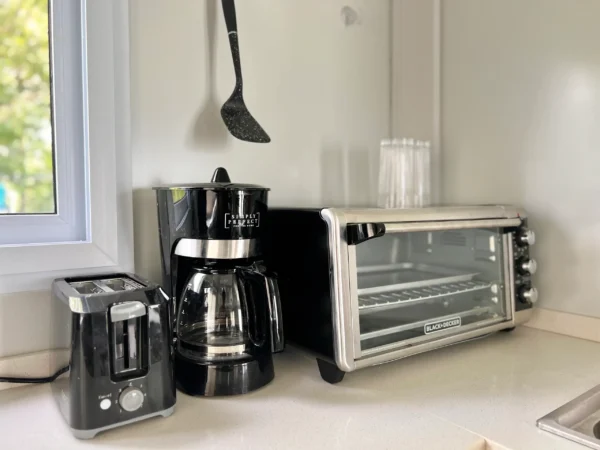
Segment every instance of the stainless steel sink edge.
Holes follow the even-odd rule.
[[[600,441],[592,437],[561,425],[553,419],[547,418],[542,418],[537,421],[537,425],[540,429],[572,441],[586,446],[593,449],[600,450]]]
[[[600,440],[591,434],[585,434],[575,429],[587,418],[600,411],[600,385],[598,385],[538,420],[537,425],[540,429],[551,433],[594,449],[600,450]]]

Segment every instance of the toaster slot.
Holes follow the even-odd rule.
[[[111,324],[111,374],[114,379],[120,379],[139,376],[146,372],[147,368],[146,362],[147,358],[145,342],[147,334],[147,317],[145,305],[139,302],[130,302],[112,306],[110,310]]]
[[[113,363],[113,373],[121,373],[125,368],[125,357],[124,359],[125,344],[124,321],[119,321],[112,324],[112,328],[113,348],[114,348],[112,361]]]
[[[115,277],[113,278],[101,278],[93,280],[72,280],[68,282],[79,294],[90,295],[94,295],[125,291],[131,291],[144,288],[144,285],[128,277]]]
[[[138,370],[141,366],[140,358],[141,354],[139,347],[140,342],[137,336],[141,335],[142,318],[137,318],[127,320],[127,327],[126,344],[124,358],[126,361],[126,367],[131,370]]]

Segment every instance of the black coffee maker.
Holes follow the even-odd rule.
[[[154,188],[157,193],[160,237],[164,288],[173,299],[175,340],[175,375],[177,388],[190,395],[209,396],[242,394],[262,387],[274,379],[273,352],[283,351],[283,330],[278,285],[273,275],[268,272],[261,262],[261,241],[264,225],[261,221],[266,219],[268,188],[254,185],[232,183],[225,169],[219,167],[215,172],[211,183]]]

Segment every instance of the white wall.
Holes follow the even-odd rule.
[[[270,205],[345,204],[366,204],[376,198],[376,180],[379,140],[390,132],[390,2],[386,0],[257,0],[236,2],[246,102],[250,110],[273,139],[269,145],[243,143],[230,137],[220,121],[219,109],[233,90],[234,78],[227,37],[219,2],[215,0],[131,0],[132,121],[136,272],[160,282],[159,252],[155,201],[151,186],[163,183],[208,182],[216,166],[226,166],[233,181],[261,184],[271,188]],[[350,6],[360,13],[356,25],[345,26],[340,13],[344,6]],[[210,83],[210,45],[214,45],[214,85]]]
[[[229,136],[220,119],[220,107],[233,91],[234,79],[231,58],[219,0],[130,0],[133,175],[134,195],[136,271],[160,282],[159,254],[155,202],[151,186],[164,183],[208,181],[217,166],[225,166],[234,181],[258,183],[271,188],[271,204],[347,203],[364,204],[375,198],[377,153],[379,140],[390,133],[390,0],[267,0],[237,1],[238,19],[247,104],[274,141],[268,145],[255,145],[240,142]],[[48,349],[55,321],[49,291],[0,296],[0,357]],[[341,9],[349,5],[359,12],[358,24],[346,26],[342,20]],[[210,49],[213,42],[215,46],[214,85],[209,83]],[[213,27],[216,38],[209,39]]]
[[[534,252],[541,267],[536,281],[541,293],[540,307],[600,317],[600,175],[600,37],[600,2],[595,0],[448,0],[443,2],[442,96],[444,199],[453,202],[503,202],[523,204],[531,214],[531,224],[539,236]]]
[[[432,171],[432,190],[434,201],[439,202],[439,196],[441,175],[440,158],[440,71],[440,0],[392,0],[393,15],[392,46],[392,136],[397,137],[411,137],[432,142],[433,146]]]

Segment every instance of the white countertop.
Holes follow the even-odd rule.
[[[11,389],[0,393],[0,449],[48,448],[73,449],[95,446],[107,449],[158,448],[245,449],[354,449],[372,448],[395,449],[485,449],[484,439],[513,450],[584,450],[580,446],[537,429],[535,423],[537,419],[600,383],[600,344],[521,327],[512,333],[505,333],[348,374],[342,383],[332,386],[321,380],[315,360],[293,348],[276,356],[276,379],[268,386],[256,392],[242,396],[216,399],[192,398],[179,393],[175,414],[169,418],[158,418],[102,433],[91,441],[78,441],[71,436],[51,396],[47,385]]]

